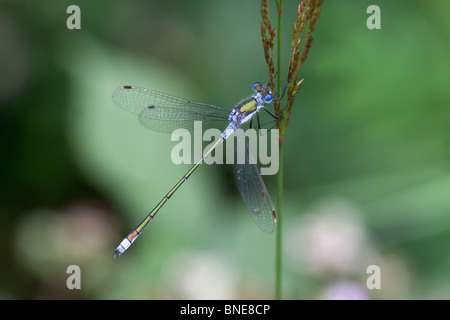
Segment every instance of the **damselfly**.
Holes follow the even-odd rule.
[[[113,94],[113,101],[120,107],[139,116],[140,123],[152,130],[170,132],[178,128],[193,130],[196,123],[201,120],[203,125],[214,120],[228,120],[229,124],[218,139],[160,201],[156,206],[145,218],[120,244],[113,253],[114,258],[118,258],[136,239],[151,220],[168,200],[217,147],[233,134],[237,129],[257,115],[259,123],[258,113],[261,109],[276,117],[263,106],[282,98],[274,99],[270,89],[257,82],[252,85],[253,95],[239,103],[236,107],[229,111],[213,105],[187,100],[170,95],[147,89],[133,86],[123,86],[116,89]],[[234,170],[235,180],[242,197],[253,219],[262,231],[266,233],[272,233],[276,223],[276,211],[256,165],[248,162],[242,164],[234,164]]]

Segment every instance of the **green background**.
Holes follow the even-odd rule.
[[[116,107],[110,98],[113,90],[120,85],[136,85],[229,108],[250,94],[253,81],[268,82],[260,34],[260,1],[39,1],[2,1],[0,12],[0,299],[270,299],[274,297],[275,235],[265,236],[252,222],[234,184],[230,165],[202,166],[160,212],[136,243],[116,261],[111,252],[191,166],[171,164],[170,153],[176,142],[170,141],[170,135],[152,132],[139,125],[137,117]],[[445,0],[423,1],[393,1],[325,0],[315,31],[313,45],[299,75],[306,79],[296,100],[285,138],[284,153],[283,297],[289,299],[363,298],[367,299],[450,299],[450,155],[449,148],[450,2]],[[282,24],[282,78],[286,76],[290,39],[298,2],[285,0]],[[381,7],[381,30],[368,30],[366,8],[373,3]],[[81,30],[68,30],[66,8],[73,3],[81,8]],[[81,270],[81,290],[66,289],[68,265],[78,265]],[[367,288],[368,267],[374,265],[381,269],[381,290]],[[275,177],[264,177],[275,202]],[[272,24],[276,26],[275,5],[269,1]]]

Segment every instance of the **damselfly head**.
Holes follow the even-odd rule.
[[[256,93],[260,92],[260,91],[262,87],[261,83],[257,82],[255,82],[252,86],[252,90]]]
[[[273,100],[273,96],[270,88],[268,87],[264,87],[261,83],[257,82],[255,82],[252,86],[252,90],[259,96],[258,100],[265,103],[271,103]]]
[[[265,95],[264,100],[264,102],[267,103],[271,103],[273,99],[273,97],[271,93],[269,92]]]

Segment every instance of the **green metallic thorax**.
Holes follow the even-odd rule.
[[[252,98],[254,97],[247,98],[249,99],[244,100],[236,106],[236,110],[237,108],[241,113],[246,114],[246,113],[254,111],[256,108],[256,101]]]

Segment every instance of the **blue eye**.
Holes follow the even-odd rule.
[[[266,103],[271,103],[273,99],[273,98],[272,94],[269,93],[265,96],[264,101]]]
[[[259,89],[260,88],[257,88],[262,86],[261,83],[257,82],[256,82],[252,85],[252,89],[255,93],[259,91]]]

